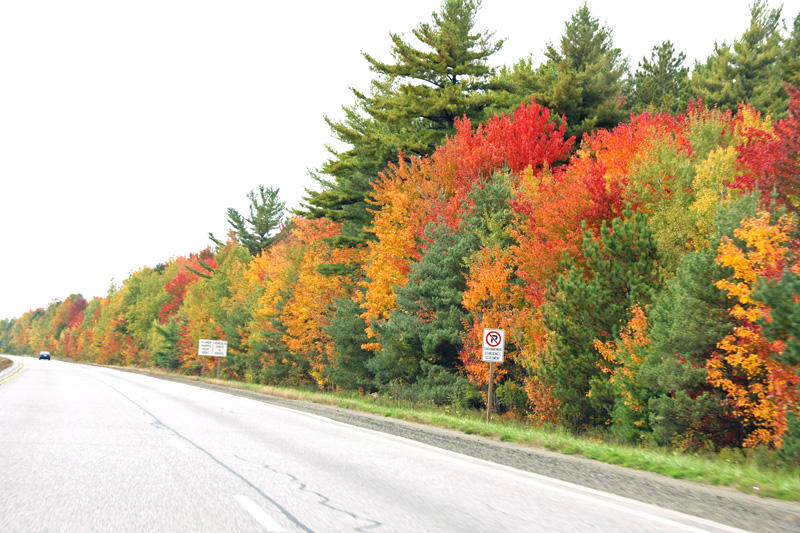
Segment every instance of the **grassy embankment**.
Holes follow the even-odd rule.
[[[9,359],[4,357],[0,357],[0,371],[2,371],[7,368],[11,366],[13,363],[13,361]]]
[[[487,424],[484,413],[474,410],[460,411],[427,405],[416,405],[379,396],[350,393],[308,391],[192,376],[150,369],[146,372],[205,382],[288,398],[336,406],[429,425],[453,429],[461,432],[585,457],[612,464],[658,473],[666,476],[733,488],[743,492],[792,501],[800,501],[800,465],[784,462],[775,451],[767,450],[724,450],[720,452],[685,453],[657,446],[636,446],[614,442],[608,437],[576,436],[561,428],[532,426],[519,421],[496,419]]]

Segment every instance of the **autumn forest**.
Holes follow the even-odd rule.
[[[88,300],[76,294],[0,323],[0,350],[11,354],[51,350],[55,356],[93,363],[164,368],[191,375],[210,370],[226,378],[254,383],[378,394],[461,409],[485,407],[489,372],[481,358],[482,328],[506,329],[505,361],[493,373],[497,414],[534,424],[555,424],[579,433],[598,428],[625,442],[650,442],[683,450],[767,447],[800,457],[800,18],[759,0],[750,6],[750,23],[732,43],[719,43],[707,59],[687,67],[684,55],[668,40],[632,66],[613,42],[613,34],[584,6],[565,22],[561,40],[548,46],[542,64],[525,57],[509,67],[490,68],[489,59],[504,43],[474,24],[481,4],[471,0],[444,0],[438,11],[407,34],[391,34],[391,63],[363,54],[375,76],[370,87],[355,90],[339,119],[325,118],[342,147],[313,176],[315,181],[298,209],[287,213],[277,188],[260,186],[249,193],[250,211],[228,210],[229,235],[211,236],[209,248],[136,271],[103,296]],[[227,358],[198,358],[197,343],[199,338],[228,340]]]

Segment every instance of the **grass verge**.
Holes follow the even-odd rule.
[[[167,372],[162,370],[146,369],[148,373],[211,383],[228,387],[259,392],[275,396],[335,406],[459,431],[464,433],[541,448],[566,454],[582,456],[603,462],[656,473],[675,478],[732,488],[742,492],[791,501],[800,502],[800,464],[789,465],[779,460],[775,451],[755,450],[725,450],[720,453],[684,453],[666,448],[636,446],[616,443],[597,437],[576,436],[561,428],[532,426],[518,421],[495,419],[487,424],[485,414],[474,410],[457,412],[444,407],[422,406],[378,396],[353,393],[308,391],[281,387],[268,386]],[[144,371],[131,366],[131,370]]]

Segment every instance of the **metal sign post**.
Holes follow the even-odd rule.
[[[494,362],[490,360],[489,365],[489,382],[488,389],[487,406],[486,419],[487,425],[490,421],[490,414],[493,407],[492,403],[493,395],[493,386]]]
[[[482,331],[483,334],[482,361],[489,362],[489,378],[486,419],[488,423],[490,419],[492,407],[493,393],[494,363],[503,363],[504,357],[505,331],[501,329],[487,328]]]

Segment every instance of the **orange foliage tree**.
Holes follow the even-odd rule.
[[[282,321],[286,328],[283,339],[289,352],[299,359],[306,361],[309,368],[308,373],[318,387],[323,389],[331,385],[326,371],[334,355],[333,343],[326,330],[334,310],[334,300],[349,296],[355,282],[347,276],[326,274],[319,271],[320,265],[358,262],[362,253],[360,249],[333,247],[325,240],[340,234],[341,224],[325,219],[297,221],[292,231],[293,236],[304,249],[297,270],[297,277],[291,294],[283,311]]]
[[[378,334],[373,325],[386,320],[395,305],[394,287],[407,283],[410,262],[419,257],[418,243],[422,236],[425,226],[440,203],[436,199],[436,183],[428,178],[430,161],[417,159],[406,160],[401,157],[397,165],[390,164],[375,183],[373,192],[368,200],[371,205],[375,206],[373,226],[370,230],[376,237],[370,241],[364,258],[365,292],[362,317],[367,324],[367,335],[372,339]],[[364,347],[373,350],[378,349],[380,345],[376,341]]]
[[[269,376],[287,376],[299,382],[313,383],[322,389],[330,384],[325,370],[333,353],[332,342],[326,328],[330,322],[334,299],[350,296],[355,284],[348,276],[323,274],[319,269],[321,265],[360,261],[361,250],[334,247],[327,240],[340,234],[341,224],[323,218],[311,220],[298,218],[293,220],[288,235],[251,261],[248,275],[263,291],[258,303],[249,342],[278,341],[283,347],[266,347],[261,356],[263,366]]]
[[[734,415],[739,417],[750,430],[743,445],[752,446],[763,444],[780,447],[786,427],[787,413],[798,410],[797,385],[799,379],[793,369],[777,361],[775,357],[783,347],[780,341],[767,341],[757,322],[768,317],[768,308],[751,297],[756,281],[760,278],[774,278],[782,272],[789,254],[790,235],[794,225],[794,218],[785,214],[775,224],[771,223],[769,213],[763,212],[759,216],[745,220],[733,234],[744,243],[742,247],[726,237],[719,246],[717,262],[734,270],[733,278],[717,281],[716,286],[730,295],[737,302],[730,311],[731,316],[737,320],[738,326],[718,344],[719,351],[711,357],[706,366],[709,383],[725,391]]]

